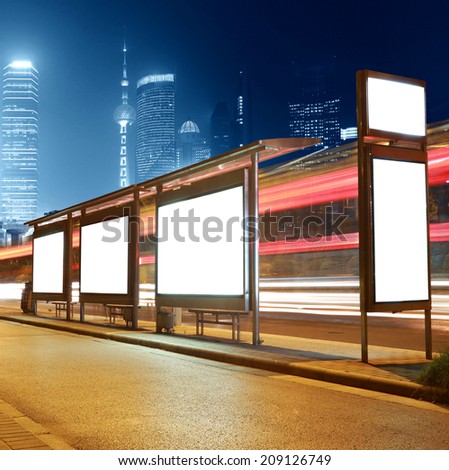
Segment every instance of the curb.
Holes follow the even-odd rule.
[[[298,362],[290,362],[277,359],[270,359],[262,357],[257,357],[230,351],[219,351],[212,349],[205,349],[186,344],[184,345],[161,341],[156,339],[131,337],[121,333],[87,330],[68,324],[47,323],[25,318],[19,318],[0,315],[0,319],[45,328],[104,339],[162,350],[169,352],[225,363],[259,369],[289,375],[298,376],[310,379],[395,395],[404,397],[445,404],[449,404],[449,391],[437,388],[424,386],[411,382],[390,379],[351,372],[344,372]]]

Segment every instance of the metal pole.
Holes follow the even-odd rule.
[[[254,233],[251,242],[251,299],[253,327],[253,336],[252,341],[253,345],[260,345],[259,330],[259,229],[258,225],[259,211],[258,194],[259,184],[258,180],[259,160],[259,153],[255,152],[251,157],[250,192],[250,199],[251,203],[250,208],[250,219],[254,225]]]
[[[140,277],[139,250],[140,220],[140,204],[139,195],[140,197],[139,189],[136,188],[134,192],[134,207],[132,213],[133,222],[129,228],[130,234],[132,238],[131,242],[132,246],[132,252],[133,260],[129,268],[134,271],[131,273],[133,281],[133,302],[132,325],[133,330],[138,328],[138,313],[139,299]]]
[[[139,197],[140,195],[138,187],[134,191],[134,198],[131,216],[132,223],[130,223],[129,232],[131,244],[132,259],[130,263],[131,276],[133,295],[132,329],[138,329],[139,307],[140,272],[139,255],[140,218],[140,202]]]
[[[66,298],[67,304],[66,315],[66,319],[69,320],[71,319],[72,305],[72,267],[73,245],[73,223],[72,214],[69,212],[68,217],[66,230],[67,230],[66,236],[67,250],[66,264],[65,268],[66,272]]]
[[[86,215],[86,207],[81,208],[81,215],[79,225],[79,238],[80,242],[79,247],[80,269],[79,274],[79,286],[80,308],[80,322],[84,322],[85,320],[85,305],[84,301],[81,301],[82,297],[81,288],[81,264],[82,236],[82,222]]]
[[[426,355],[426,359],[432,359],[432,342],[431,321],[431,310],[425,310],[425,333]]]
[[[364,308],[361,311],[361,358],[362,362],[367,363],[368,363],[368,323],[367,312]]]

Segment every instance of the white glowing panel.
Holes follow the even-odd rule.
[[[115,294],[128,294],[128,217],[120,217],[108,221],[95,223],[81,227],[81,252],[80,275],[80,293]]]
[[[33,292],[38,293],[52,293],[63,294],[64,251],[64,232],[62,231],[35,238],[33,245]]]
[[[429,300],[428,279],[428,259],[426,170],[425,164],[374,158],[373,163],[374,260],[375,302],[416,301]]]
[[[425,91],[424,87],[405,83],[371,77],[368,77],[367,105],[368,109],[368,118],[369,128],[382,131],[405,134],[413,136],[426,136]]]
[[[172,203],[159,207],[157,224],[158,248],[157,288],[159,294],[192,295],[240,296],[244,294],[244,246],[242,222],[243,218],[243,187],[239,186],[210,194]]]

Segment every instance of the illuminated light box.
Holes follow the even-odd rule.
[[[369,129],[415,136],[426,136],[425,92],[425,88],[419,85],[372,77],[368,77],[367,82],[367,95],[368,123]]]
[[[33,293],[63,294],[64,262],[64,231],[54,233],[34,238],[33,243]]]
[[[245,277],[244,233],[242,225],[244,214],[244,197],[243,186],[235,187],[159,206],[157,222],[157,294],[162,295],[221,296],[243,296],[245,288],[244,275]]]
[[[378,158],[373,158],[373,202],[374,244],[374,268],[375,302],[391,302],[418,301],[429,300],[427,211],[426,172],[426,164]]]
[[[128,294],[128,274],[129,244],[127,238],[129,216],[124,216],[86,225],[81,227],[81,252],[80,275],[80,293],[85,294]]]

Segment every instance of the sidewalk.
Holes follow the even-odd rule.
[[[41,426],[2,400],[0,400],[0,450],[68,450],[73,449],[55,436],[52,435]]]
[[[0,319],[80,334],[159,349],[221,362],[261,369],[277,373],[291,375],[396,395],[449,404],[449,393],[420,386],[414,380],[427,362],[424,352],[376,346],[369,346],[369,364],[360,362],[360,345],[349,343],[262,334],[263,344],[259,346],[249,344],[251,340],[250,332],[241,332],[242,343],[238,343],[229,341],[230,333],[227,329],[205,328],[205,336],[195,336],[195,326],[183,325],[175,328],[175,334],[156,334],[153,322],[140,322],[145,329],[131,330],[123,327],[104,324],[81,323],[77,321],[68,321],[57,318],[37,317],[16,312],[0,312]]]

